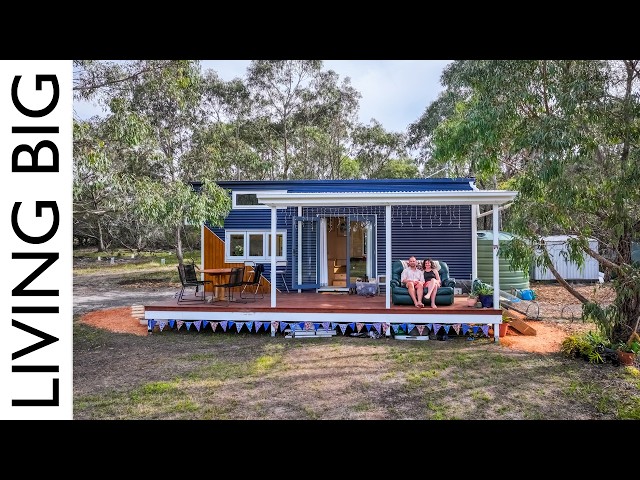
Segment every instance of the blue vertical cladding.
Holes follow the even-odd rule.
[[[414,254],[418,259],[433,258],[447,262],[451,276],[460,279],[469,279],[471,275],[471,206],[414,206],[392,206],[392,260],[405,259]],[[352,192],[452,191],[471,191],[475,178],[443,179],[301,180],[283,181],[239,181],[217,182],[220,187],[231,190],[283,190],[291,193]],[[385,233],[385,207],[353,207],[317,207],[304,209],[304,216],[333,215],[375,214],[377,218],[376,240],[376,264],[378,275],[384,274],[386,258]],[[208,226],[223,242],[225,229],[270,229],[271,209],[243,209],[231,211],[225,221],[224,228]],[[285,277],[290,288],[292,284],[292,217],[297,216],[297,207],[290,207],[285,210],[277,210],[278,229],[287,229],[287,255],[288,265]],[[270,264],[266,263],[265,277],[270,278]],[[284,287],[279,277],[277,288]]]
[[[471,207],[460,205],[447,206],[392,206],[392,260],[406,260],[412,255],[421,260],[428,258],[445,261],[449,268],[450,276],[462,280],[470,279],[472,271]]]

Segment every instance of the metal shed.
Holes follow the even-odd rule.
[[[572,280],[597,281],[599,277],[599,264],[597,260],[584,253],[585,264],[581,270],[578,265],[565,259],[561,252],[567,252],[567,240],[572,237],[566,235],[545,236],[544,238],[555,268],[565,280]],[[549,270],[545,270],[541,267],[536,266],[531,269],[532,280],[540,281],[551,280],[555,280],[555,278]],[[592,250],[598,252],[598,241],[590,238],[589,245]]]

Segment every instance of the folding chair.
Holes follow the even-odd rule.
[[[240,297],[244,299],[248,299],[250,297],[243,297],[243,293],[244,293],[247,287],[251,287],[255,286],[255,290],[253,291],[253,295],[252,300],[256,301],[257,297],[257,293],[260,288],[261,284],[260,282],[265,269],[264,264],[257,264],[254,268],[252,276],[250,280],[242,282],[243,287],[240,293]],[[261,291],[261,298],[264,298],[264,293],[265,292]]]
[[[285,260],[281,260],[283,261],[276,261],[276,275],[280,275],[285,287],[287,291],[287,293],[290,293],[285,277],[286,270],[287,266],[287,261]]]

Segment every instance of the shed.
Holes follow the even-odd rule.
[[[597,281],[599,277],[599,264],[597,260],[585,253],[584,258],[585,262],[581,270],[576,264],[565,259],[563,252],[567,253],[567,240],[572,237],[568,235],[556,235],[544,237],[546,245],[553,262],[554,267],[565,280],[577,281],[581,280],[586,281]],[[531,270],[533,280],[539,281],[556,280],[550,270],[535,265]],[[598,244],[597,240],[589,239],[589,245],[592,250],[598,252]]]

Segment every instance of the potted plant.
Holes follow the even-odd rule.
[[[484,308],[491,308],[493,304],[493,288],[489,285],[483,283],[476,288],[475,292],[478,296],[481,303]]]
[[[502,312],[502,322],[499,326],[499,337],[503,337],[506,336],[509,328],[509,324],[511,321],[511,317],[509,317],[507,313],[504,309]]]
[[[470,292],[467,298],[467,306],[470,307],[475,307],[476,304],[478,300],[478,295],[473,292]]]
[[[635,340],[631,340],[628,342],[622,342],[616,347],[618,358],[621,364],[626,365],[633,365],[635,361],[636,357],[640,351],[640,341]]]

